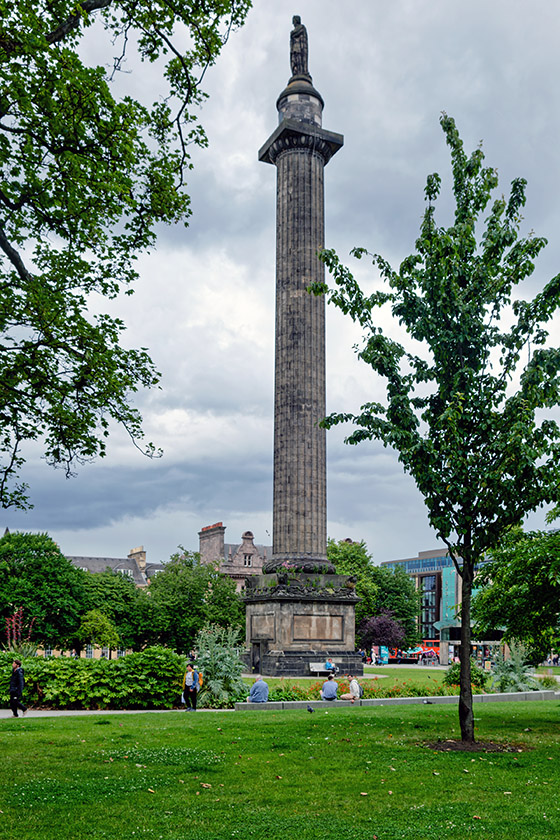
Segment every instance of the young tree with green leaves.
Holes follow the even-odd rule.
[[[473,617],[478,638],[484,638],[487,632],[505,626],[504,639],[510,642],[519,641],[525,646],[526,654],[534,665],[542,662],[553,649],[560,650],[560,531],[556,530],[545,532],[524,532],[520,529],[512,529],[497,547],[492,550],[476,578],[476,585],[481,587],[473,601]]]
[[[108,0],[0,0],[0,465],[0,505],[28,507],[27,487],[19,479],[25,443],[42,440],[47,461],[71,474],[76,465],[104,453],[110,420],[123,425],[135,443],[142,439],[141,418],[130,397],[141,388],[155,386],[159,377],[145,349],[125,349],[120,343],[124,325],[119,318],[87,311],[89,299],[115,298],[122,289],[130,294],[138,254],[154,246],[157,226],[188,220],[190,210],[185,178],[192,167],[188,146],[208,143],[194,112],[204,99],[201,83],[207,68],[215,62],[231,31],[243,24],[251,0],[158,0],[137,2]],[[146,65],[159,65],[161,83],[154,102],[115,92],[115,78],[123,83],[126,57],[133,50]],[[87,62],[85,39],[93,34],[105,67]]]
[[[313,291],[324,294],[364,329],[364,341],[358,356],[386,381],[386,403],[366,403],[358,413],[333,414],[323,422],[327,428],[342,422],[353,422],[357,427],[346,441],[352,444],[375,439],[396,450],[405,471],[412,475],[427,505],[429,521],[447,547],[462,581],[461,638],[462,649],[459,712],[462,739],[467,742],[475,740],[470,674],[471,596],[476,564],[528,513],[545,503],[558,502],[560,490],[560,429],[548,410],[559,404],[560,350],[547,346],[547,325],[560,305],[560,274],[553,278],[533,299],[523,300],[518,286],[533,273],[534,261],[547,242],[538,237],[519,238],[520,215],[526,199],[524,179],[513,180],[509,198],[497,197],[486,211],[498,182],[496,170],[485,167],[481,148],[467,156],[453,119],[444,114],[440,121],[451,154],[454,194],[456,203],[454,223],[448,228],[436,225],[434,206],[442,184],[438,174],[429,175],[425,192],[427,204],[415,253],[405,259],[397,272],[379,254],[372,257],[385,287],[366,295],[332,250],[323,252],[323,258],[335,280],[334,290],[320,284]],[[408,348],[383,333],[376,310],[387,306],[404,331]],[[482,232],[479,228],[481,215],[488,212]],[[357,248],[353,254],[360,259],[367,251]]]
[[[153,622],[153,606],[145,589],[138,588],[131,577],[108,569],[100,573],[85,572],[87,610],[101,610],[114,624],[122,647],[139,650],[143,648],[151,636],[151,629]]]

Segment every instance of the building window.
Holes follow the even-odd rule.
[[[252,556],[248,554],[244,554],[244,567],[248,567],[252,566]]]
[[[44,658],[51,658],[53,654],[52,648],[49,646],[48,646],[44,648]]]
[[[439,638],[439,632],[435,629],[434,624],[439,619],[439,608],[438,575],[425,575],[420,577],[419,582],[419,586],[421,594],[420,629],[421,635],[423,639],[435,639]]]
[[[91,644],[87,644],[89,645],[86,645],[86,659],[92,659],[93,657],[93,647]]]
[[[117,659],[124,657],[126,654],[126,650],[121,648],[117,648]]]
[[[133,571],[130,569],[118,569],[117,571],[121,574],[126,576],[133,577]]]

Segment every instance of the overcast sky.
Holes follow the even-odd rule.
[[[275,246],[275,168],[257,161],[257,151],[277,125],[276,99],[290,77],[289,44],[292,14],[300,14],[308,30],[310,73],[325,102],[323,127],[344,134],[345,144],[326,169],[326,244],[345,258],[355,244],[385,255],[395,266],[413,250],[421,218],[426,175],[437,170],[449,186],[449,158],[438,119],[443,110],[454,117],[469,153],[482,141],[487,164],[497,167],[503,193],[516,175],[528,179],[524,234],[532,230],[550,239],[529,286],[532,293],[560,269],[560,175],[558,163],[560,126],[559,8],[555,3],[521,0],[345,0],[300,0],[296,5],[270,0],[257,0],[245,26],[232,36],[216,66],[206,75],[205,88],[210,97],[200,114],[211,144],[207,150],[196,150],[189,188],[194,208],[191,225],[163,229],[155,252],[140,259],[140,278],[133,298],[124,298],[117,310],[127,323],[126,344],[147,346],[162,376],[161,390],[139,395],[136,403],[144,415],[146,436],[166,452],[161,460],[147,461],[118,430],[111,439],[107,458],[82,468],[71,481],[31,455],[25,474],[35,506],[29,513],[3,512],[8,528],[49,532],[67,555],[125,556],[131,548],[144,544],[150,561],[165,561],[180,545],[196,551],[200,527],[222,520],[230,543],[250,528],[259,543],[271,543]],[[438,544],[420,495],[391,452],[374,443],[353,447],[343,445],[343,429],[328,432],[328,535],[365,541],[376,562],[413,556]],[[383,394],[380,382],[355,358],[352,347],[361,337],[339,312],[327,307],[327,410],[352,410]],[[127,84],[157,91],[154,67],[135,69]],[[367,285],[376,279],[372,268],[354,261],[357,276]],[[443,197],[438,220],[445,223],[450,201]],[[542,513],[530,521],[536,528],[543,525]],[[112,64],[111,45],[103,60]]]

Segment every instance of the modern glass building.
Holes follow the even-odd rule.
[[[414,581],[417,589],[421,594],[421,601],[419,619],[419,628],[423,640],[436,643],[439,648],[441,664],[449,664],[456,657],[460,655],[460,629],[461,579],[445,547],[419,553],[417,557],[391,561],[385,561],[380,564],[386,568],[395,568],[399,565]],[[472,653],[481,664],[492,659],[499,644],[500,633],[496,633],[496,638],[473,641]]]

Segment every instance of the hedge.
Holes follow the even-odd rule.
[[[24,704],[37,708],[76,709],[154,709],[171,708],[180,704],[181,687],[186,665],[186,658],[165,647],[151,647],[140,652],[131,654],[116,660],[105,660],[33,657],[22,660],[26,683],[23,698]],[[14,654],[3,651],[0,655],[0,703],[5,709],[9,704],[9,680]]]

